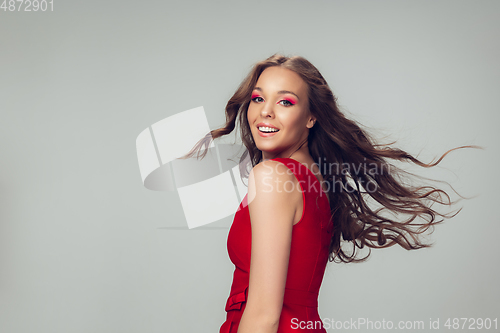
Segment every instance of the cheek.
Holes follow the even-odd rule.
[[[281,117],[281,122],[287,127],[294,130],[299,128],[301,125],[301,119],[295,115],[283,115],[285,116]]]
[[[251,120],[252,116],[252,109],[250,106],[247,111],[247,120]]]
[[[253,107],[251,103],[247,111],[247,120],[251,121],[255,120],[259,113],[258,109],[254,106]]]
[[[250,116],[253,112],[254,108],[252,104],[253,103],[250,103],[247,110],[247,116]]]

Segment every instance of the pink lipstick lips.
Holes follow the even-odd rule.
[[[269,137],[273,136],[280,131],[279,130],[279,129],[273,125],[266,123],[260,123],[255,127],[257,127],[259,134],[262,137]],[[260,128],[264,128],[264,131],[261,131]],[[269,130],[271,129],[277,130],[275,131]]]

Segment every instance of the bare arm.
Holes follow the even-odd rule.
[[[293,222],[298,205],[302,199],[302,194],[296,178],[285,165],[276,161],[265,161],[254,167],[249,177],[248,199],[252,233],[250,270],[248,296],[247,303],[238,328],[238,333],[276,333],[281,313],[289,260]]]

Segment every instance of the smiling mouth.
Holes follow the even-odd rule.
[[[257,127],[258,130],[262,133],[275,133],[279,131],[279,129],[268,127]]]

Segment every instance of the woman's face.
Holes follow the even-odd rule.
[[[311,116],[308,107],[307,85],[297,73],[282,67],[274,66],[265,69],[261,74],[253,90],[247,114],[247,119],[257,148],[262,151],[264,160],[280,157],[288,157],[296,151],[308,136],[309,130],[314,124],[315,118]],[[270,127],[277,131],[269,132]]]

